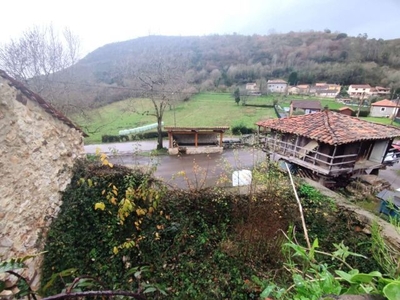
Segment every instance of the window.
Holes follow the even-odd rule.
[[[386,108],[385,107],[381,107],[380,110],[382,112],[386,111]]]

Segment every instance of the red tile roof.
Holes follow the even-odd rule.
[[[325,111],[316,113],[280,119],[272,119],[255,123],[259,126],[273,129],[281,132],[294,134],[307,137],[318,141],[332,145],[336,145],[357,142],[355,141],[367,140],[384,139],[400,137],[400,128],[368,122],[357,118],[330,111]]]
[[[387,99],[383,99],[385,100],[378,101],[370,105],[373,106],[390,107],[396,107],[396,103],[393,102]]]
[[[45,111],[61,121],[66,124],[66,125],[79,131],[86,137],[88,136],[83,130],[76,126],[73,122],[60,112],[48,103],[39,95],[35,93],[27,88],[20,82],[16,80],[11,77],[4,71],[0,69],[0,77],[1,77],[9,81],[9,85],[15,88],[21,92],[29,99],[34,102],[38,103]]]

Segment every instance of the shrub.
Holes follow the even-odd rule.
[[[250,127],[248,127],[242,123],[234,125],[233,124],[231,131],[232,129],[232,134],[237,135],[245,134],[249,134],[254,133],[254,129]]]
[[[116,142],[120,142],[121,141],[121,137],[118,135],[103,135],[102,138],[102,143]]]
[[[111,166],[105,157],[101,156],[103,165],[81,161],[76,164],[72,181],[63,194],[62,203],[57,219],[52,222],[47,238],[42,273],[42,282],[46,283],[56,273],[72,268],[77,269],[76,275],[91,276],[103,282],[103,289],[137,290],[140,284],[133,274],[145,266],[147,271],[141,274],[141,281],[168,290],[167,299],[256,299],[259,291],[251,275],[262,274],[267,278],[269,270],[274,269],[274,280],[277,270],[282,269],[282,255],[280,251],[282,231],[287,231],[291,222],[298,226],[299,220],[296,202],[283,174],[269,164],[265,169],[257,165],[252,180],[265,184],[261,192],[248,195],[228,193],[218,189],[185,190],[167,190],[149,175],[120,166]],[[349,233],[347,226],[351,223],[344,213],[338,219],[334,218],[334,204],[310,186],[302,186],[298,191],[304,202],[304,209],[311,238],[321,237],[320,243],[322,250],[328,243],[345,241],[346,245],[359,247],[356,252],[365,253],[367,244],[357,231]],[[118,214],[124,198],[135,197],[137,206],[127,215]],[[65,285],[61,278],[56,278],[53,286],[45,292],[49,295],[59,292]],[[64,282],[71,282],[72,278],[63,277]],[[151,299],[160,299],[161,295],[156,294]]]
[[[158,137],[158,132],[154,131],[149,131],[151,132],[147,132],[136,134],[137,135],[132,135],[132,140],[152,139],[154,139]],[[164,131],[162,131],[162,137],[168,137],[168,133]]]

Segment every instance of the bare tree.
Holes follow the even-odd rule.
[[[167,107],[173,106],[176,102],[184,99],[186,95],[182,92],[186,87],[186,83],[182,66],[183,65],[174,59],[158,58],[150,61],[142,66],[142,68],[137,72],[136,77],[139,81],[140,86],[143,91],[143,96],[149,98],[153,105],[154,111],[145,113],[156,117],[158,126],[157,127],[158,136],[157,149],[163,149],[162,124],[164,113]]]
[[[75,35],[67,28],[63,31],[61,35],[54,29],[52,25],[45,27],[35,26],[23,32],[21,36],[16,39],[12,39],[7,43],[0,46],[0,68],[6,71],[9,75],[22,82],[35,92],[40,94],[51,102],[64,94],[66,86],[56,82],[56,73],[60,71],[65,70],[77,62],[79,58],[79,49],[80,45],[79,38]],[[67,70],[70,72],[64,72],[61,80],[66,81],[72,77],[71,70]]]

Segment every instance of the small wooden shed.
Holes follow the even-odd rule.
[[[346,107],[339,108],[339,113],[349,116],[351,116],[354,111],[354,110],[349,107],[345,106]]]
[[[230,128],[227,126],[219,126],[215,127],[164,127],[168,134],[170,154],[177,154],[182,148],[187,153],[222,152],[222,148],[223,134]],[[190,148],[197,148],[196,150],[190,151],[192,150],[186,151],[186,150]],[[201,147],[206,151],[202,151]],[[171,149],[175,149],[175,151],[171,151]]]

